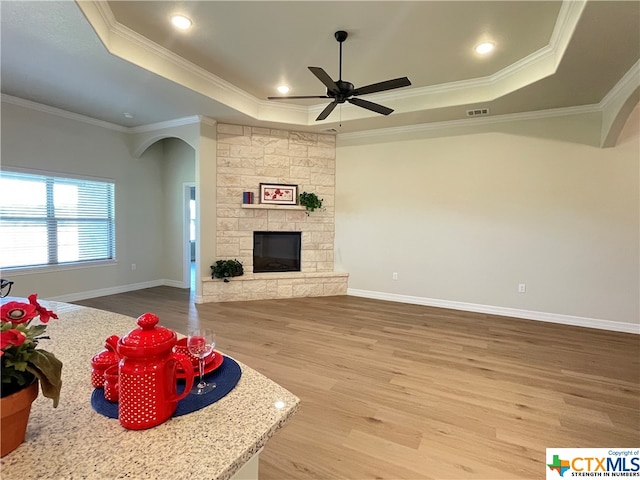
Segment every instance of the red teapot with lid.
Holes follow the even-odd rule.
[[[137,318],[138,327],[119,339],[117,346],[118,353],[121,358],[119,364],[119,400],[118,417],[120,422],[125,428],[139,430],[153,427],[162,423],[171,417],[177,406],[178,401],[188,395],[193,385],[194,371],[191,359],[185,355],[172,352],[178,336],[174,331],[157,325],[160,318],[151,313],[146,313]],[[177,369],[179,364],[185,373],[186,381],[184,392],[177,394]]]

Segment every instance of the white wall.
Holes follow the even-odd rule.
[[[162,279],[163,271],[162,261],[163,243],[162,144],[151,146],[140,158],[133,158],[127,147],[125,133],[119,132],[3,102],[2,107],[1,144],[1,164],[65,174],[85,175],[110,179],[115,182],[116,230],[116,263],[105,266],[56,271],[43,271],[25,274],[2,273],[2,277],[16,281],[11,295],[24,296],[37,291],[41,298],[64,297],[81,292],[98,291],[131,285],[137,285]],[[131,270],[131,263],[136,263],[136,271]]]
[[[336,189],[336,267],[349,272],[349,292],[358,294],[425,303],[468,307],[482,311],[482,306],[501,307],[506,312],[537,312],[624,323],[622,330],[635,331],[640,320],[639,239],[639,115],[636,107],[616,147],[605,149],[553,139],[553,135],[541,135],[539,120],[529,136],[525,135],[527,126],[505,125],[502,131],[437,138],[342,141],[338,137]],[[580,117],[563,118],[564,128],[579,130]],[[517,284],[526,282],[526,294],[517,293]],[[398,280],[392,280],[392,272],[398,272]]]

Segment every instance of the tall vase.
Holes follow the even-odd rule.
[[[37,398],[38,392],[38,382],[34,381],[28,386],[17,392],[0,399],[0,427],[1,425],[0,439],[1,447],[0,456],[3,457],[18,447],[24,441],[32,402]]]

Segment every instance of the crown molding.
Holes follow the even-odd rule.
[[[625,100],[630,96],[631,92],[640,86],[640,59],[631,68],[605,96],[599,104],[600,109],[604,110],[620,100],[620,99]]]
[[[102,127],[107,129],[125,133],[129,131],[128,128],[108,122],[99,120],[94,118],[74,113],[55,107],[54,107],[2,93],[1,96],[1,101],[7,103],[53,115],[91,125]]]
[[[242,97],[246,101],[256,102],[259,100],[245,91],[224,80],[201,67],[191,62],[163,47],[121,24],[116,23],[113,28],[113,33],[126,41],[134,44],[187,72],[204,80],[214,88]]]
[[[200,124],[203,124],[215,127],[217,126],[218,122],[217,120],[206,116],[200,115],[196,118],[198,118]]]
[[[485,89],[493,86],[527,70],[536,68],[545,61],[553,61],[554,70],[546,72],[551,75],[559,63],[570,40],[574,30],[586,4],[586,0],[569,1],[565,0],[562,4],[549,44],[499,71],[489,76],[417,88],[380,93],[367,96],[373,100],[387,102],[452,93],[466,90]],[[315,105],[310,108],[312,114],[324,108],[324,105]]]
[[[640,60],[638,60],[607,94],[601,101],[599,105],[603,112],[602,117],[602,124],[600,146],[604,148],[615,146],[619,136],[629,116],[640,99]]]
[[[80,2],[93,4],[111,35],[114,35],[124,40],[140,47],[152,54],[157,56],[205,80],[221,90],[225,90],[254,101],[257,99],[241,89],[215,75],[152,41],[143,36],[131,29],[119,23],[116,19],[107,2],[101,1],[95,1],[93,2]],[[88,17],[89,23],[94,25]]]
[[[204,95],[257,120],[313,126],[315,117],[325,105],[317,104],[306,106],[263,101],[148,39],[127,27],[117,22],[106,1],[85,1],[77,3],[107,49],[113,54]],[[564,0],[562,4],[548,45],[490,76],[438,85],[392,92],[386,92],[370,96],[375,100],[391,102],[396,101],[404,105],[396,111],[406,113],[427,108],[436,108],[489,101],[554,73],[562,57],[587,0]],[[354,118],[363,118],[375,114],[365,111],[357,111]]]
[[[6,94],[1,94],[1,102],[10,104],[64,118],[87,124],[104,128],[122,133],[132,134],[145,133],[169,128],[173,128],[187,125],[202,124],[213,126],[217,125],[217,121],[209,117],[197,115],[180,118],[167,121],[133,127],[125,127],[86,116],[64,110]]]
[[[345,140],[373,137],[380,138],[401,134],[423,132],[446,129],[520,121],[602,112],[603,100],[600,104],[556,109],[473,118],[406,126],[347,133],[335,135],[338,139]],[[97,126],[124,133],[138,134],[175,127],[201,123],[216,127],[218,122],[214,119],[200,115],[185,117],[168,121],[134,127],[124,127],[92,118],[5,94],[1,94],[1,101],[7,103],[92,125]],[[637,63],[625,78],[630,84],[634,79],[633,74],[640,67]]]
[[[172,128],[187,125],[197,124],[200,123],[202,117],[198,116],[191,116],[160,122],[134,127],[128,128],[125,132],[135,134],[140,133],[144,133],[168,128]]]
[[[529,70],[537,69],[545,62],[550,62],[544,74],[537,73],[537,80],[554,73],[565,51],[572,36],[578,21],[586,5],[586,0],[580,0],[570,1],[564,0],[562,4],[550,39],[549,44],[493,74],[488,76],[412,89],[387,92],[367,96],[373,100],[385,102],[454,93],[466,90],[472,90],[487,89]],[[310,109],[312,113],[321,110],[324,106],[313,105]],[[529,83],[534,82],[529,76]],[[477,100],[486,101],[491,98]]]
[[[340,140],[349,140],[376,137],[374,138],[390,137],[401,134],[427,132],[455,128],[461,128],[485,125],[507,123],[518,121],[536,120],[557,117],[597,113],[602,112],[598,105],[587,105],[582,106],[527,112],[455,120],[381,129],[347,133],[342,134],[338,132],[337,137]]]

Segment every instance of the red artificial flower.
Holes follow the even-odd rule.
[[[0,349],[3,349],[8,346],[20,346],[24,342],[26,338],[25,334],[16,329],[11,329],[6,331],[0,332]]]
[[[51,318],[58,319],[58,316],[54,312],[43,307],[37,302],[37,294],[31,294],[28,298],[31,305],[34,306],[37,311],[39,316],[42,323],[47,323]]]
[[[12,301],[2,305],[1,308],[1,322],[10,322],[15,325],[25,323],[32,319],[38,315],[38,311],[35,305],[25,303]]]

